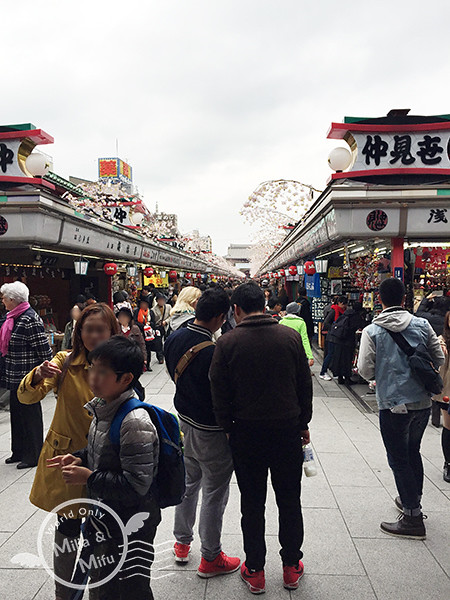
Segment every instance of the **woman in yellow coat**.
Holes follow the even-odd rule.
[[[74,452],[85,447],[91,419],[83,405],[92,399],[93,395],[88,385],[88,366],[87,355],[103,341],[118,333],[119,329],[117,320],[110,308],[105,304],[92,304],[84,310],[74,329],[72,352],[59,352],[51,362],[46,361],[31,371],[22,381],[18,390],[18,397],[21,403],[32,404],[40,401],[53,389],[57,395],[55,412],[40,455],[36,473],[29,500],[36,506],[49,512],[61,503],[86,496],[84,486],[67,486],[62,478],[60,469],[47,468],[47,460],[56,456]],[[65,581],[70,581],[76,556],[74,552],[66,548],[74,548],[73,541],[80,535],[81,519],[75,518],[66,519],[59,516],[57,528],[55,532],[55,547],[67,549],[54,553],[54,573]],[[56,600],[69,600],[72,590],[56,581]]]

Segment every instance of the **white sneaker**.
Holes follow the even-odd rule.
[[[327,373],[323,374],[319,374],[319,377],[324,380],[327,381],[331,381],[332,379],[332,377]]]

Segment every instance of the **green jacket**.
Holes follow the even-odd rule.
[[[313,359],[313,356],[307,332],[307,327],[305,321],[300,317],[295,315],[289,314],[284,317],[280,322],[280,325],[284,325],[290,327],[295,330],[301,335],[304,349],[308,359]]]

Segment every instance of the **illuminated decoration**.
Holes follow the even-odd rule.
[[[42,178],[50,166],[49,158],[37,153],[33,155],[28,162],[30,169],[27,168],[27,161],[35,147],[40,144],[52,144],[54,141],[53,137],[31,124],[19,124],[15,125],[0,126],[0,189],[5,183],[9,187],[16,185],[30,184],[44,186],[54,190],[55,186]]]
[[[293,276],[297,275],[297,267],[294,265],[290,265],[288,269],[289,275]]]
[[[190,279],[192,278],[192,274],[189,272],[188,271],[185,275],[186,279]]]
[[[173,270],[169,271],[169,279],[170,281],[174,281],[177,280],[177,271]],[[181,276],[181,273],[180,274]]]
[[[280,269],[279,273],[280,277],[284,277],[285,275],[285,271],[284,269]]]
[[[98,158],[98,174],[99,180],[107,180],[113,183],[121,183],[132,184],[132,167],[118,158]]]
[[[118,267],[116,263],[106,263],[104,266],[104,270],[105,274],[109,276],[113,276],[117,274],[118,270]]]
[[[155,270],[151,267],[146,267],[144,270],[144,275],[147,277],[151,277],[155,274]]]

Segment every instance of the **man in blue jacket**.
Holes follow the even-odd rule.
[[[208,375],[214,351],[212,336],[223,324],[230,306],[229,299],[223,288],[213,288],[205,291],[197,303],[195,320],[185,328],[180,328],[167,338],[164,349],[167,368],[172,379],[175,380],[175,370],[180,360],[190,349],[205,342],[210,342],[209,346],[203,347],[190,362],[176,382],[174,404],[179,416],[181,429],[184,435],[184,453],[186,472],[186,493],[182,503],[175,510],[174,536],[176,540],[174,548],[175,560],[180,563],[188,563],[199,493],[202,488],[202,504],[200,514],[199,530],[202,558],[197,573],[200,577],[207,578],[236,571],[240,565],[240,559],[228,557],[222,552],[221,543],[222,522],[229,495],[229,485],[233,469],[231,452],[226,435],[222,427],[218,426],[213,411],[210,384]]]
[[[404,284],[399,279],[391,278],[381,282],[379,293],[384,311],[371,324],[363,330],[358,361],[358,371],[365,380],[376,380],[376,390],[379,413],[380,430],[387,453],[388,462],[393,472],[399,496],[395,501],[397,508],[403,512],[400,518],[396,523],[381,522],[381,530],[385,533],[398,537],[413,539],[425,539],[426,534],[421,507],[424,474],[420,450],[421,441],[429,419],[431,406],[430,395],[418,379],[414,377],[408,362],[408,358],[388,332],[400,332],[410,345],[415,347],[421,342],[426,345],[436,369],[443,363],[444,357],[438,339],[428,321],[414,316],[402,308],[405,292]]]

